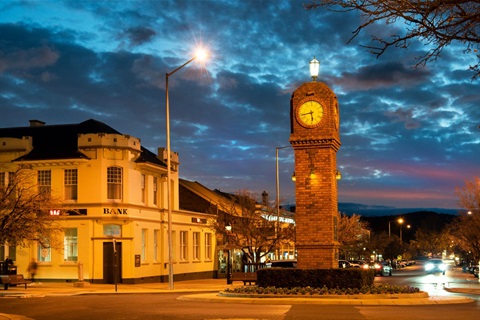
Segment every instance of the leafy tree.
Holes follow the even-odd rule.
[[[35,182],[36,176],[34,171],[27,169],[19,169],[12,172],[8,172],[8,182],[4,185],[0,185],[0,245],[25,246],[27,241],[32,240],[37,240],[43,247],[55,246],[55,234],[60,231],[57,223],[59,216],[50,215],[50,209],[59,207],[53,197],[48,193],[39,193]]]
[[[405,251],[405,247],[404,243],[401,242],[399,236],[398,236],[394,234],[389,237],[391,238],[386,239],[386,244],[383,257],[385,258],[383,259],[396,259],[399,255],[403,256]]]
[[[457,188],[457,194],[459,197],[459,204],[469,212],[465,213],[462,213],[451,222],[448,226],[448,231],[451,236],[451,240],[457,247],[466,252],[470,252],[472,258],[476,263],[480,258],[480,179],[476,177],[471,181],[466,181],[464,188]]]
[[[431,254],[435,256],[440,256],[444,250],[448,249],[450,245],[450,238],[445,231],[436,231],[429,229],[418,229],[415,234],[415,250],[425,255]]]
[[[290,223],[277,223],[277,216],[276,211],[267,204],[259,205],[254,194],[247,191],[241,191],[232,197],[232,201],[227,205],[223,204],[217,219],[211,224],[211,228],[219,235],[223,237],[224,242],[230,249],[241,249],[247,258],[254,263],[259,263],[263,257],[283,244],[294,242],[294,225]]]
[[[346,214],[340,213],[339,216],[337,228],[338,232],[338,241],[340,245],[339,251],[344,253],[345,258],[347,259],[349,255],[353,255],[359,258],[363,253],[369,238],[370,232],[368,228],[368,224],[364,221],[360,221],[360,216],[354,214],[351,216],[347,216]]]
[[[367,249],[370,254],[380,255],[381,254],[384,258],[388,258],[388,257],[385,253],[385,251],[387,247],[390,242],[390,240],[387,233],[386,232],[382,232],[378,234],[376,234],[372,233],[369,238],[369,241],[367,245]]]
[[[474,72],[473,80],[480,75],[480,55],[478,51],[480,44],[479,28],[480,16],[480,5],[478,1],[466,0],[428,0],[422,1],[398,0],[314,0],[304,6],[307,10],[325,7],[333,11],[349,11],[356,10],[361,12],[363,21],[353,33],[352,40],[364,29],[379,22],[383,22],[390,26],[403,21],[406,29],[402,34],[391,34],[389,38],[373,35],[371,39],[379,45],[375,46],[364,46],[373,54],[379,57],[390,47],[408,48],[411,42],[415,39],[420,41],[429,46],[429,50],[422,56],[417,57],[418,61],[415,66],[424,65],[428,62],[436,60],[441,54],[444,48],[448,46],[453,42],[458,42],[464,45],[464,53],[476,55],[476,63],[468,68]]]

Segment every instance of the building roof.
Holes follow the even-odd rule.
[[[233,200],[223,195],[209,189],[203,185],[196,181],[190,181],[183,179],[179,179],[179,184],[196,194],[202,198],[215,205],[224,205],[224,207],[228,203]]]
[[[78,150],[78,134],[98,133],[113,134],[123,134],[106,124],[93,119],[90,119],[78,124],[44,125],[46,123],[36,120],[30,120],[31,125],[27,127],[0,128],[0,137],[21,139],[27,136],[32,137],[32,151],[16,159],[16,161],[53,160],[66,159],[87,159],[88,157]],[[142,153],[136,161],[139,162],[150,162],[162,166],[166,166],[164,162],[157,158],[155,154],[141,146]]]
[[[236,200],[230,197],[223,193],[217,191],[216,189],[213,191],[209,189],[205,186],[196,181],[190,181],[183,179],[179,179],[179,185],[184,188],[188,190],[214,207],[217,212],[217,214],[221,212],[228,214],[233,214],[235,211],[237,215],[240,215],[242,210],[240,205],[234,201]],[[189,210],[197,211],[201,211],[201,205],[199,201],[196,208],[190,208]],[[180,191],[180,206],[185,206],[186,204],[182,198],[183,193]]]

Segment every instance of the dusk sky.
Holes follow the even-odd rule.
[[[458,208],[455,188],[480,175],[480,80],[472,80],[473,73],[467,69],[477,61],[474,53],[466,54],[461,43],[452,43],[437,60],[415,69],[415,58],[424,54],[429,46],[414,41],[407,50],[392,48],[378,59],[359,45],[371,45],[370,36],[403,33],[404,24],[388,25],[378,23],[347,44],[353,32],[362,20],[357,12],[341,13],[320,9],[307,11],[301,5],[309,0],[173,1],[18,1],[1,0],[0,5],[0,127],[29,126],[28,120],[43,120],[47,125],[79,123],[92,118],[107,124],[120,132],[140,138],[143,146],[155,153],[165,145],[165,74],[174,70],[193,57],[196,45],[207,47],[212,53],[205,65],[193,62],[169,77],[171,120],[171,149],[179,152],[181,177],[227,193],[246,189],[261,194],[265,189],[275,199],[275,147],[289,146],[290,126],[290,98],[293,91],[304,82],[310,81],[308,63],[315,57],[321,62],[319,80],[326,83],[337,94],[340,107],[342,145],[337,154],[337,163],[343,179],[338,182],[339,201],[402,208]],[[280,191],[282,203],[295,203],[294,184],[290,178],[294,168],[293,149],[279,149]]]

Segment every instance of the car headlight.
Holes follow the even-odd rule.
[[[440,266],[439,264],[439,269],[443,271],[447,270],[446,269],[446,265],[445,264],[441,264]]]
[[[426,270],[428,271],[433,269],[434,267],[433,263],[427,263],[425,266],[425,270]]]

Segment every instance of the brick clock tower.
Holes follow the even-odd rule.
[[[338,101],[334,92],[325,84],[316,80],[320,63],[314,58],[310,63],[310,71],[313,81],[303,84],[292,93],[290,115],[291,127],[290,142],[295,154],[296,222],[296,234],[297,262],[299,268],[307,269],[318,268],[338,268],[338,252],[337,221],[338,217],[337,180],[340,174],[337,170],[336,163],[336,154],[340,146]]]

